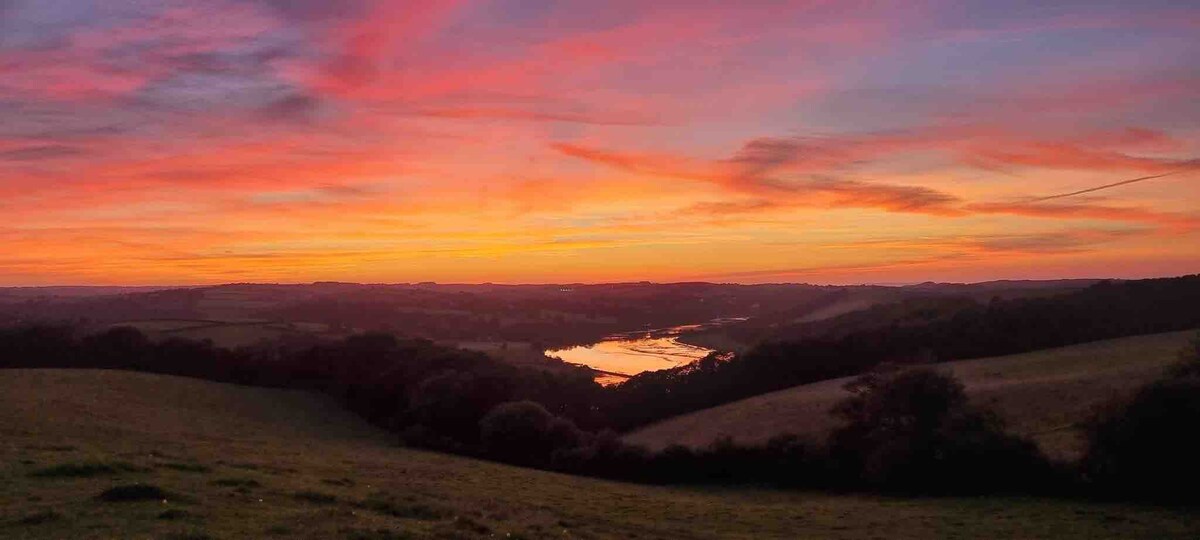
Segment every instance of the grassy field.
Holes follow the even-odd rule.
[[[688,489],[640,486],[565,476],[396,447],[390,438],[320,397],[302,392],[242,387],[168,376],[92,370],[8,370],[0,372],[0,538],[90,539],[127,538],[178,539],[307,538],[393,539],[414,538],[613,538],[672,539],[821,537],[826,538],[1193,538],[1200,533],[1200,514],[1177,509],[1020,498],[900,499],[741,489]]]
[[[994,408],[1007,422],[1011,431],[1032,437],[1049,455],[1059,458],[1071,458],[1080,455],[1081,443],[1076,423],[1087,416],[1095,405],[1117,394],[1131,390],[1159,376],[1195,332],[1176,332],[1103,341],[1009,356],[952,362],[938,365],[938,369],[949,370],[963,382],[974,402]],[[741,442],[752,443],[764,441],[774,435],[786,432],[823,437],[837,424],[828,412],[835,403],[848,395],[842,386],[851,379],[845,378],[820,382],[762,395],[674,418],[646,427],[627,436],[628,441],[656,449],[675,443],[702,447],[721,435],[728,435]]]

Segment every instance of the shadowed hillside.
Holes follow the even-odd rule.
[[[936,366],[955,374],[965,385],[973,401],[996,409],[1015,433],[1032,437],[1050,456],[1076,459],[1082,450],[1077,426],[1095,406],[1116,394],[1129,392],[1161,375],[1164,369],[1176,360],[1178,352],[1196,332],[1186,331],[1110,340],[1007,356],[950,362]],[[835,426],[836,419],[828,413],[833,405],[850,394],[842,387],[854,377],[844,377],[791,388],[672,418],[635,431],[626,437],[627,441],[658,449],[674,444],[702,447],[725,434],[742,443],[760,443],[775,435],[788,432],[823,437]]]
[[[1189,538],[1200,532],[1192,514],[1167,509],[1021,498],[911,500],[734,489],[679,489],[639,486],[567,476],[394,447],[385,436],[332,406],[325,398],[303,392],[243,387],[168,376],[92,370],[8,370],[0,384],[0,530],[3,538],[322,538],[388,539],[427,538],[593,538],[703,539],[718,538],[858,538],[880,536],[898,539],[981,535],[1028,538]]]

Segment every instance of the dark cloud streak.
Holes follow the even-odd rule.
[[[1032,199],[1028,202],[1039,202],[1064,198],[1100,191],[1122,186],[1170,176],[1191,171],[1183,170],[1177,170],[1177,171],[1125,180],[1076,191]]]
[[[0,151],[0,161],[35,161],[56,159],[73,157],[81,155],[85,153],[82,149],[70,146],[62,145],[45,145],[20,148],[4,151]]]

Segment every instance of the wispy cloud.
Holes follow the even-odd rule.
[[[698,274],[767,280],[774,268],[807,278],[945,270],[948,274],[982,276],[1046,267],[1046,260],[1079,257],[1069,271],[1110,268],[1114,260],[1149,268],[1183,268],[1181,251],[1200,252],[1194,172],[1200,145],[1195,7],[1118,3],[1004,8],[978,1],[949,7],[938,3],[696,2],[681,10],[643,2],[207,0],[45,2],[0,0],[0,201],[9,230],[0,259],[0,283],[47,281],[201,282],[225,279],[520,280],[680,278]],[[821,250],[883,235],[915,243]],[[920,244],[927,237],[963,239],[943,244]],[[804,248],[773,250],[781,242],[799,242]],[[1105,228],[1151,231],[1122,236]]]

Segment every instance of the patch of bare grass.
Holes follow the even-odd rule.
[[[131,472],[144,472],[146,469],[124,462],[80,462],[76,463],[64,463],[32,471],[31,476],[41,478],[82,478]]]

